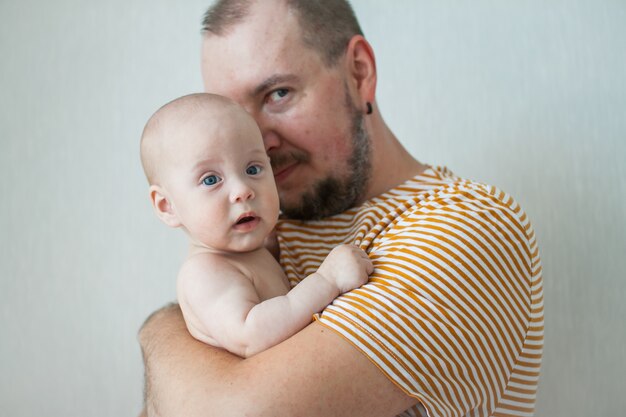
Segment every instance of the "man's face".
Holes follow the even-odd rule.
[[[234,26],[223,36],[207,36],[203,43],[202,74],[206,91],[226,96],[238,102],[253,116],[261,130],[266,150],[271,160],[283,212],[290,217],[305,218],[318,218],[338,213],[360,202],[363,195],[369,169],[369,141],[362,127],[362,115],[355,107],[347,91],[345,67],[341,62],[333,68],[326,67],[320,56],[302,43],[297,18],[283,6],[259,1],[244,22]]]

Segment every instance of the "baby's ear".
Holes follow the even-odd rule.
[[[150,194],[150,199],[156,214],[159,218],[162,221],[168,226],[176,228],[181,226],[181,223],[172,204],[161,187],[157,185],[152,185],[149,190]]]

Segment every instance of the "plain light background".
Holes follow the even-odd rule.
[[[202,89],[199,70],[200,22],[208,1],[120,0],[93,2],[74,0],[0,0],[0,366],[0,414],[10,416],[135,416],[141,408],[143,371],[136,333],[146,315],[174,298],[174,276],[186,249],[184,235],[159,223],[151,210],[137,150],[143,124],[155,109],[172,98]],[[420,161],[447,166],[458,174],[496,185],[516,196],[534,222],[543,257],[545,285],[546,347],[536,415],[540,417],[622,415],[626,405],[622,382],[626,371],[626,167],[626,2],[622,0],[515,1],[357,0],[353,5],[378,58],[378,103],[392,129]]]

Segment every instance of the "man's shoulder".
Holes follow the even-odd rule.
[[[521,218],[525,216],[521,207],[513,197],[498,187],[470,179],[457,176],[445,167],[431,167],[423,173],[386,193],[371,202],[372,206],[388,206],[397,207],[397,213],[399,218],[451,210],[468,213],[486,210],[502,210],[509,211]]]
[[[369,211],[384,211],[376,227],[371,229],[369,240],[377,244],[394,242],[399,243],[404,240],[414,240],[418,233],[422,236],[431,233],[451,238],[469,233],[487,236],[507,234],[509,240],[517,245],[528,246],[533,236],[532,227],[524,211],[512,196],[495,186],[456,176],[445,168],[433,168],[426,174],[432,179],[425,183],[423,178],[417,177],[391,191],[377,200],[373,200]]]
[[[377,197],[368,202],[371,205],[390,203],[396,201],[400,202],[413,201],[417,205],[436,199],[440,199],[447,196],[462,195],[471,198],[473,192],[495,195],[499,198],[506,196],[497,187],[467,178],[456,175],[446,167],[435,166],[429,168],[423,172]]]

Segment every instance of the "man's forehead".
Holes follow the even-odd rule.
[[[202,52],[202,71],[206,91],[224,94],[233,85],[240,87],[246,86],[246,90],[255,89],[272,77],[292,73],[294,62],[305,49],[310,50],[303,44],[296,16],[286,9],[272,13],[265,13],[266,7],[255,6],[244,21],[235,25],[223,35],[206,34],[203,41]]]

